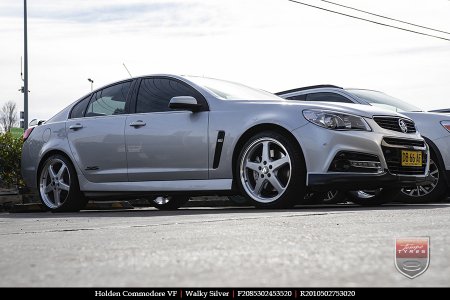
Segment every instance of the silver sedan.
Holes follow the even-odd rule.
[[[174,209],[180,207],[193,195],[243,193],[256,207],[269,208],[288,207],[302,202],[307,189],[324,190],[337,186],[342,189],[383,188],[386,195],[395,188],[426,182],[429,171],[429,150],[410,119],[400,114],[369,106],[337,104],[308,104],[285,100],[272,94],[232,82],[200,77],[165,75],[153,75],[135,78],[110,84],[84,96],[58,113],[44,124],[30,128],[25,132],[22,156],[22,173],[29,187],[38,190],[42,203],[52,211],[76,211],[82,209],[90,198],[107,199],[129,197],[150,197],[155,207],[162,209]],[[376,118],[388,118],[409,126],[406,132],[384,129]],[[368,200],[367,204],[382,204]]]
[[[382,92],[363,89],[345,89],[340,87],[329,85],[320,85],[301,88],[278,93],[277,94],[284,98],[293,100],[336,102],[352,103],[382,107],[394,111],[400,112],[415,122],[417,128],[430,147],[430,170],[431,180],[429,184],[402,188],[397,199],[408,202],[425,202],[438,201],[444,199],[450,191],[450,116],[445,113],[446,109],[433,112],[426,112],[421,109],[401,100],[388,95]],[[351,194],[351,198],[358,197],[362,197],[373,196],[373,193],[369,194],[361,192]],[[385,128],[392,128],[392,123],[396,129],[397,123],[392,121],[388,122],[385,121],[382,123]]]

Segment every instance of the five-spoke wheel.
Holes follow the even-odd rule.
[[[54,155],[47,158],[40,168],[39,171],[39,193],[42,203],[50,210],[55,212],[60,211],[77,211],[83,208],[87,202],[86,198],[81,193],[79,189],[76,173],[70,161],[65,157],[61,155]]]
[[[300,151],[287,137],[275,132],[263,132],[252,137],[244,146],[240,154],[237,167],[239,183],[246,196],[258,207],[286,207],[294,205],[296,201],[303,199],[305,187],[305,179],[304,165]]]

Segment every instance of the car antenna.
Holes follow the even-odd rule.
[[[126,70],[130,76],[132,79],[133,77],[125,64],[124,62],[123,65]]]

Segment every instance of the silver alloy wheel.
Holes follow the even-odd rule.
[[[372,198],[376,196],[381,192],[382,188],[378,188],[380,189],[370,190],[364,190],[354,191],[350,192],[358,198],[364,199],[368,199]]]
[[[63,205],[69,194],[71,181],[69,171],[67,166],[62,159],[54,158],[47,161],[44,166],[41,173],[39,183],[40,181],[40,194],[43,201],[48,208],[55,209],[60,207]]]
[[[327,192],[324,197],[323,201],[326,202],[331,201],[339,194],[339,190],[331,190]]]
[[[418,186],[411,188],[403,188],[402,187],[401,192],[407,196],[412,197],[422,197],[427,195],[433,191],[437,185],[439,181],[439,170],[437,165],[431,158],[430,160],[430,174],[433,178],[433,182],[431,184],[423,186]]]
[[[272,138],[266,137],[256,140],[250,144],[245,151],[240,163],[240,179],[247,194],[256,201],[262,203],[269,203],[275,201],[281,197],[286,190],[289,184],[291,176],[291,162],[290,157],[286,149],[280,142]]]
[[[152,200],[155,204],[160,205],[164,205],[168,203],[170,201],[172,197],[168,196],[161,196],[157,197]]]

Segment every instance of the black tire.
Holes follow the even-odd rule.
[[[40,200],[46,209],[52,212],[76,212],[82,209],[86,206],[88,200],[80,190],[76,171],[71,161],[63,155],[57,154],[49,157],[42,163],[39,169],[37,186]],[[65,184],[69,186],[68,190],[59,189],[60,201],[59,199],[60,206],[55,199],[55,190],[47,193],[45,191],[45,187],[53,186],[53,187],[62,185]],[[67,172],[63,169],[60,180],[52,180],[49,170],[51,164],[52,168],[60,166],[59,171],[63,168],[63,164],[67,168]],[[53,193],[53,198],[51,197],[51,193]]]
[[[234,196],[229,196],[227,197],[229,201],[233,203],[235,205],[240,206],[244,206],[249,204],[249,202],[247,198],[241,195],[232,195]]]
[[[303,202],[306,189],[306,169],[301,150],[296,143],[282,134],[274,131],[265,131],[254,135],[245,143],[239,153],[235,168],[235,179],[242,194],[248,199],[250,203],[259,208],[287,208]],[[247,167],[249,163],[260,166],[259,170],[254,170]],[[275,180],[278,185],[278,189],[271,183]],[[267,150],[263,153],[265,145],[268,145]],[[256,161],[249,161],[251,156]],[[284,161],[288,160],[288,162],[281,163],[281,158]],[[262,159],[266,152],[266,159]]]
[[[354,203],[363,206],[379,206],[397,199],[397,197],[400,191],[400,188],[381,188],[374,190],[368,190],[352,191],[347,193],[349,199]]]
[[[175,210],[181,207],[186,204],[189,200],[189,197],[185,196],[158,196],[160,197],[155,197],[148,200],[152,206],[158,209],[159,210]]]
[[[434,185],[418,186],[414,188],[402,188],[398,198],[400,202],[409,203],[425,203],[438,202],[443,200],[446,198],[448,190],[446,181],[445,176],[445,168],[439,164],[437,159],[434,153],[432,153],[430,163],[430,172],[435,179]]]

